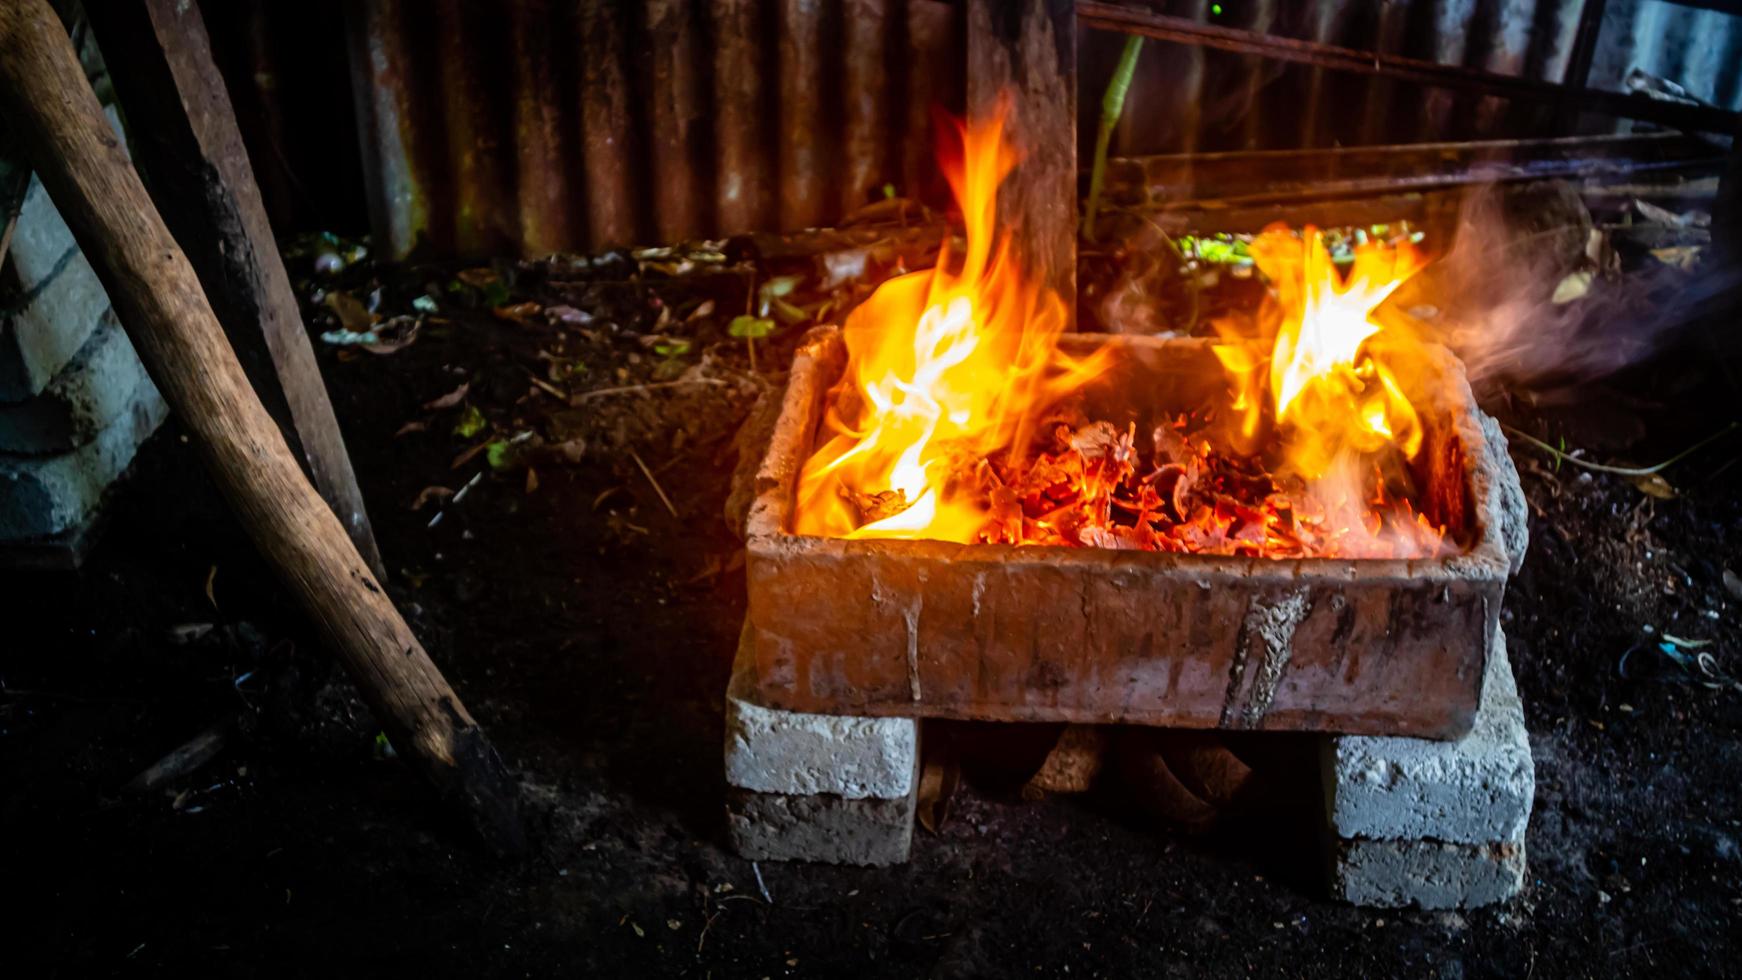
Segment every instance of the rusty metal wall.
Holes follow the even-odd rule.
[[[1169,0],[1148,5],[1159,12],[1204,22],[1510,74],[1619,91],[1627,71],[1636,66],[1684,84],[1696,96],[1724,107],[1742,108],[1742,17],[1655,0],[1340,0],[1294,4],[1275,0]],[[1130,155],[1524,137],[1626,130],[1627,123],[1527,104],[1154,41],[1146,46],[1113,147],[1116,154]],[[1088,147],[1099,100],[1123,37],[1089,30],[1082,40],[1081,145]],[[1575,56],[1586,17],[1595,40],[1584,64]]]
[[[539,253],[763,229],[808,227],[831,220],[880,195],[886,183],[903,192],[935,197],[928,106],[961,104],[960,11],[937,0],[558,0],[488,3],[478,0],[363,0],[351,6],[349,28],[358,124],[374,224],[388,252],[401,256],[420,246],[436,254]]]
[[[391,254],[527,254],[827,223],[879,194],[884,184],[935,203],[945,195],[932,163],[931,106],[960,107],[964,45],[960,5],[939,0],[229,0],[204,0],[214,37],[233,88],[249,88],[244,132],[268,193],[294,209],[274,208],[275,222],[307,228],[310,212],[342,230],[348,209],[330,204],[343,179],[364,185],[365,193],[336,195],[340,201],[366,199],[379,242]],[[1167,0],[1149,5],[1161,12],[1232,26],[1560,81],[1584,75],[1591,86],[1615,89],[1632,66],[1671,78],[1715,104],[1742,109],[1742,18],[1655,0]],[[1147,46],[1112,150],[1127,155],[1520,137],[1627,130],[1611,119],[1153,41]],[[1121,36],[1084,29],[1079,36],[1080,159],[1088,160],[1101,93],[1122,45]],[[351,105],[307,107],[311,92],[333,102],[333,54],[315,49],[348,37]],[[1597,33],[1593,51],[1580,60],[1581,30]]]

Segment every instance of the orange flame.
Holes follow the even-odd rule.
[[[1301,237],[1275,225],[1255,240],[1252,255],[1276,290],[1253,319],[1216,324],[1223,339],[1213,348],[1232,384],[1233,448],[1249,456],[1266,444],[1280,445],[1287,484],[1238,500],[1229,468],[1216,465],[1212,443],[1163,428],[1154,434],[1158,457],[1140,473],[1134,428],[1122,434],[1106,422],[1034,435],[1041,417],[1103,370],[1103,356],[1073,361],[1056,347],[1068,316],[1059,296],[1024,278],[995,222],[997,187],[1016,162],[1001,136],[1007,104],[973,127],[957,125],[962,154],[945,160],[945,171],[964,218],[966,244],[957,265],[946,242],[935,268],[887,281],[850,315],[842,330],[849,357],[824,419],[826,440],[807,460],[798,478],[794,532],[844,538],[921,538],[967,543],[990,541],[1273,555],[1332,554],[1348,557],[1421,556],[1437,551],[1444,535],[1388,491],[1380,462],[1418,455],[1424,431],[1397,372],[1422,362],[1411,354],[1414,337],[1386,327],[1375,311],[1424,261],[1412,248],[1365,242],[1356,248],[1351,273],[1340,277],[1320,233],[1309,227]]]
[[[859,538],[899,537],[974,542],[986,521],[986,502],[975,486],[958,485],[959,460],[1026,448],[1038,414],[1060,396],[1076,389],[1097,368],[1059,354],[1055,342],[1068,320],[1060,297],[1023,279],[1004,237],[995,230],[996,188],[1017,161],[1001,137],[1007,102],[988,119],[973,126],[958,126],[963,150],[960,161],[946,161],[945,172],[964,217],[966,248],[954,273],[947,243],[934,269],[912,273],[885,283],[848,317],[842,332],[850,358],[825,423],[834,435],[808,459],[798,482],[796,533]],[[883,493],[886,515],[864,523],[865,510],[854,497]]]
[[[1340,275],[1321,233],[1309,225],[1298,236],[1282,224],[1268,226],[1251,244],[1252,258],[1276,291],[1258,313],[1258,336],[1247,336],[1226,321],[1216,325],[1223,341],[1213,348],[1232,384],[1239,439],[1249,449],[1257,444],[1266,405],[1263,388],[1268,385],[1270,419],[1282,439],[1284,471],[1300,476],[1334,523],[1358,533],[1372,525],[1378,508],[1394,503],[1366,491],[1372,455],[1393,446],[1408,460],[1417,457],[1424,437],[1419,415],[1405,394],[1399,375],[1420,365],[1418,340],[1399,324],[1388,324],[1378,311],[1388,297],[1426,264],[1426,257],[1409,244],[1364,240],[1355,245],[1348,275]],[[1434,551],[1441,536],[1417,520],[1406,530],[1410,540],[1341,544],[1343,553],[1420,555]]]

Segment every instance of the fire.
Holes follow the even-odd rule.
[[[933,270],[912,273],[885,283],[849,316],[842,330],[850,360],[825,422],[834,435],[808,460],[798,483],[797,533],[862,538],[925,538],[967,543],[979,541],[988,508],[977,487],[960,478],[960,462],[1026,446],[1040,411],[1094,373],[1095,365],[1066,358],[1055,347],[1068,315],[1059,296],[1024,280],[1004,238],[995,229],[995,190],[1016,162],[1001,136],[1006,105],[974,127],[958,127],[963,149],[959,161],[946,161],[945,174],[963,213],[966,246],[954,272],[947,244]]]
[[[1348,276],[1340,276],[1320,232],[1309,225],[1299,237],[1283,226],[1271,226],[1255,240],[1252,250],[1256,264],[1278,293],[1268,312],[1274,334],[1268,376],[1276,425],[1290,431],[1289,464],[1306,479],[1318,479],[1349,454],[1366,454],[1394,444],[1410,459],[1419,452],[1422,436],[1420,421],[1387,361],[1404,355],[1408,345],[1392,345],[1374,311],[1426,262],[1407,242],[1394,246],[1371,240],[1356,244]],[[1250,386],[1254,372],[1231,368],[1237,384]],[[1256,400],[1249,390],[1241,395]]]
[[[1003,109],[981,124],[957,127],[963,153],[944,167],[964,218],[965,246],[958,258],[946,246],[935,268],[885,282],[842,327],[849,360],[824,417],[825,439],[800,471],[794,532],[844,538],[908,538],[1272,556],[1417,557],[1437,553],[1444,535],[1411,509],[1407,462],[1421,450],[1424,426],[1405,392],[1421,359],[1416,338],[1381,317],[1382,303],[1425,262],[1409,245],[1360,242],[1347,275],[1341,274],[1320,232],[1272,226],[1253,242],[1252,255],[1274,291],[1254,316],[1216,325],[1222,339],[1212,347],[1231,386],[1227,404],[1195,406],[1144,434],[1083,417],[1070,401],[1107,363],[1068,358],[1056,346],[1068,319],[1060,297],[1025,279],[995,221],[996,189],[1016,161],[1002,139]]]

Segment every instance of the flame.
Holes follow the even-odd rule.
[[[1420,359],[1414,337],[1385,323],[1378,308],[1425,260],[1410,247],[1363,241],[1346,276],[1340,275],[1320,232],[1272,226],[1255,240],[1251,254],[1275,290],[1254,316],[1215,324],[1222,339],[1212,347],[1233,389],[1228,405],[1200,405],[1151,433],[1153,456],[1139,450],[1135,425],[1123,432],[1104,422],[1039,425],[1043,417],[1105,368],[1104,354],[1076,361],[1057,350],[1068,317],[1060,297],[1024,277],[995,221],[997,187],[1016,162],[1003,137],[1006,102],[991,117],[970,126],[956,125],[962,153],[945,157],[945,172],[963,215],[965,245],[957,257],[946,242],[935,268],[902,276],[880,286],[844,323],[847,364],[824,417],[824,438],[799,473],[793,531],[804,535],[1108,547],[1278,556],[1415,557],[1436,553],[1443,537],[1396,491],[1401,459],[1415,458],[1423,442],[1422,422],[1405,394]],[[1218,441],[1191,429],[1191,418],[1234,422]],[[1281,450],[1273,480],[1260,458],[1274,459],[1267,446]]]
[[[1240,444],[1249,450],[1260,442],[1265,410],[1282,441],[1283,471],[1304,479],[1315,502],[1326,509],[1327,522],[1345,535],[1339,551],[1353,556],[1432,554],[1442,536],[1416,515],[1388,542],[1374,522],[1386,508],[1408,508],[1408,501],[1386,499],[1383,480],[1371,474],[1375,456],[1392,447],[1411,461],[1421,452],[1423,425],[1399,378],[1410,376],[1421,364],[1419,340],[1405,326],[1380,315],[1385,300],[1426,264],[1426,256],[1406,242],[1392,244],[1362,237],[1352,249],[1353,261],[1346,275],[1340,274],[1321,232],[1309,225],[1298,235],[1282,224],[1267,227],[1251,244],[1253,259],[1275,291],[1258,312],[1256,337],[1227,321],[1215,324],[1222,341],[1212,347],[1230,382]]]
[[[1413,459],[1419,451],[1423,435],[1419,418],[1386,360],[1385,328],[1374,314],[1387,298],[1426,262],[1408,243],[1393,246],[1372,239],[1353,248],[1353,264],[1346,277],[1340,277],[1320,232],[1309,225],[1298,238],[1284,227],[1272,226],[1255,240],[1252,250],[1257,266],[1275,286],[1280,315],[1268,374],[1276,424],[1289,433],[1289,464],[1308,480],[1324,477],[1345,455],[1371,453],[1393,444]]]
[[[1006,451],[1022,456],[1040,412],[1098,370],[1093,362],[1069,359],[1056,349],[1056,339],[1067,324],[1067,312],[1058,295],[1024,279],[1004,237],[995,229],[996,189],[1017,161],[1002,136],[1007,100],[989,118],[971,126],[955,125],[962,143],[960,159],[945,159],[945,174],[963,214],[966,244],[955,272],[947,242],[935,268],[889,280],[849,316],[842,330],[849,361],[824,423],[833,434],[807,461],[798,482],[796,533],[856,538],[926,538],[967,543],[977,541],[988,516],[983,493],[958,478],[961,460]],[[878,498],[872,514],[895,509],[866,523],[866,497]]]

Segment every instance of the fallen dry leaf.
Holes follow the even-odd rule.
[[[363,303],[351,294],[342,290],[335,290],[327,293],[325,299],[325,305],[336,315],[344,329],[358,333],[366,332],[377,322],[378,317],[369,311]]]
[[[492,314],[499,319],[510,322],[524,323],[541,312],[542,306],[538,303],[531,300],[518,303],[492,308]]]
[[[1654,473],[1641,476],[1631,476],[1627,478],[1636,488],[1650,496],[1660,499],[1674,499],[1679,495],[1672,485],[1659,474]]]
[[[480,267],[460,271],[455,277],[467,285],[481,289],[499,281],[498,273],[492,268],[486,267]]]
[[[1583,297],[1589,292],[1594,276],[1590,270],[1582,270],[1568,275],[1557,284],[1552,296],[1552,302],[1559,306]]]
[[[413,420],[407,422],[398,429],[394,434],[394,438],[398,438],[405,435],[417,432],[426,431],[428,427],[427,421],[419,420]]]
[[[526,471],[526,477],[524,491],[527,494],[532,494],[538,489],[539,481],[535,469],[529,466]]]
[[[465,382],[446,394],[425,403],[422,407],[427,410],[439,410],[451,408],[460,404],[469,392],[469,382]]]
[[[414,512],[420,510],[430,502],[444,500],[453,496],[455,491],[448,487],[437,485],[423,487],[409,507]]]
[[[928,831],[936,835],[947,820],[952,802],[960,782],[960,764],[953,754],[939,754],[926,761],[923,767],[917,794],[916,814],[918,822]]]

